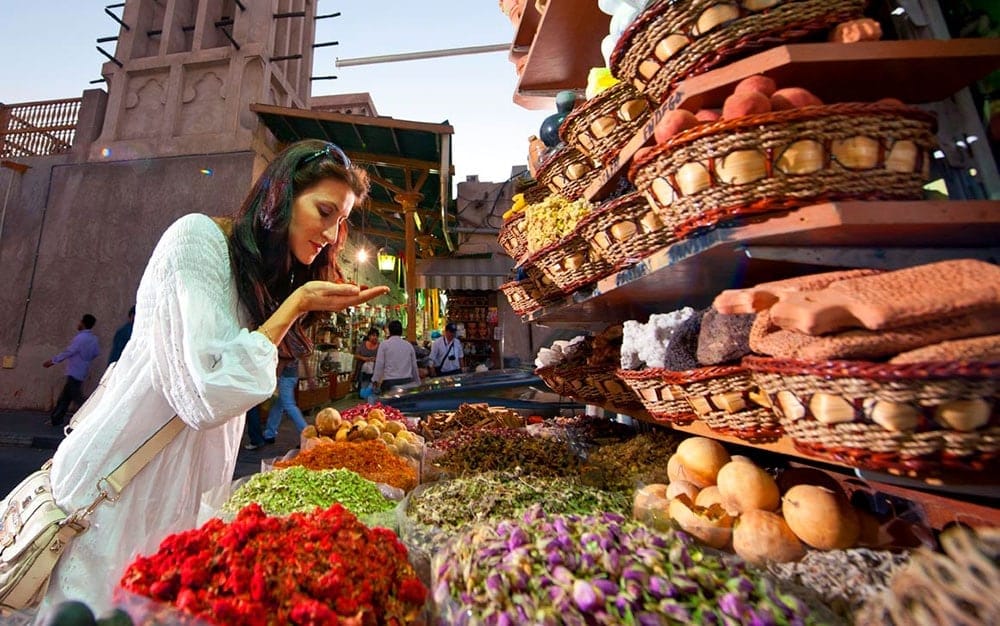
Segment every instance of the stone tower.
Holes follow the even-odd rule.
[[[259,121],[249,110],[250,102],[305,108],[309,103],[317,0],[125,0],[120,19],[109,8],[106,12],[120,24],[116,48],[101,69],[109,92],[102,134],[91,146],[89,161],[110,161],[246,151],[252,148]]]

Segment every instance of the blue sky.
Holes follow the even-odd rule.
[[[313,75],[338,75],[338,80],[314,81],[314,95],[370,91],[379,114],[396,118],[437,123],[447,120],[455,129],[453,155],[458,181],[477,173],[482,181],[506,181],[512,165],[526,163],[527,137],[536,133],[543,119],[553,111],[523,109],[511,101],[517,78],[506,52],[337,68],[334,60],[511,42],[514,29],[494,0],[318,0],[318,14],[341,12],[342,16],[318,21],[316,42],[339,41],[340,45],[316,49]],[[103,88],[103,84],[89,85],[89,81],[99,78],[104,58],[95,48],[97,38],[118,35],[118,25],[103,12],[114,0],[0,0],[0,99],[6,103],[76,97],[89,88]],[[101,46],[113,53],[114,41]]]

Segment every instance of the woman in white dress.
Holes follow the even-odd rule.
[[[98,615],[111,609],[113,592],[125,568],[137,554],[153,553],[165,535],[194,526],[201,494],[231,482],[247,410],[273,394],[280,355],[299,358],[312,349],[304,332],[315,313],[343,310],[389,292],[385,286],[364,290],[342,283],[336,255],[345,242],[349,213],[368,193],[368,178],[335,145],[310,139],[287,147],[263,172],[233,220],[216,220],[196,213],[182,217],[166,230],[153,253],[138,288],[133,335],[100,395],[80,408],[76,427],[56,451],[51,472],[53,491],[59,505],[69,512],[92,502],[98,494],[98,482],[176,413],[187,427],[125,487],[117,503],[102,502],[91,517],[91,527],[72,541],[53,574],[40,614],[51,604],[70,598],[85,601]]]

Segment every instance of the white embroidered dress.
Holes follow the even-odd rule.
[[[231,481],[247,410],[272,395],[276,382],[277,350],[263,335],[246,330],[246,317],[239,302],[226,240],[218,226],[207,216],[195,214],[182,217],[167,229],[154,251],[138,288],[133,334],[109,379],[104,394],[81,407],[82,423],[62,442],[53,459],[52,485],[58,504],[68,511],[91,503],[98,492],[96,483],[176,413],[188,426],[126,486],[117,503],[102,503],[91,517],[91,527],[72,542],[57,566],[40,614],[52,603],[70,598],[86,601],[99,616],[111,608],[112,594],[126,567],[136,555],[154,553],[162,539],[170,533],[194,527],[202,493]]]

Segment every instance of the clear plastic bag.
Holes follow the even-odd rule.
[[[172,605],[159,602],[144,596],[138,595],[119,587],[115,589],[113,597],[116,608],[119,608],[127,613],[135,626],[212,626],[212,623],[196,617],[177,608]]]

